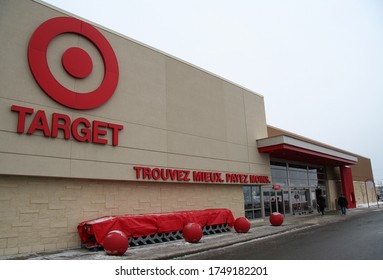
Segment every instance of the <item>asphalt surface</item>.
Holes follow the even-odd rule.
[[[323,224],[307,228],[304,230],[296,231],[292,234],[275,235],[264,239],[255,239],[251,241],[232,246],[228,246],[221,248],[183,256],[177,259],[186,260],[383,260],[383,243],[381,242],[383,234],[383,212],[379,210],[374,211],[364,211],[363,215],[354,215],[349,219],[343,219],[339,222],[328,224]]]
[[[283,224],[280,226],[272,226],[268,219],[251,220],[251,227],[248,233],[236,233],[233,228],[230,232],[208,235],[204,235],[199,243],[189,243],[183,240],[179,240],[149,245],[130,247],[123,256],[114,256],[108,255],[102,250],[95,251],[83,248],[62,251],[50,253],[44,253],[10,257],[6,259],[59,260],[140,260],[161,260],[182,258],[183,256],[224,247],[227,246],[234,246],[251,240],[260,239],[286,234],[290,234],[326,223],[333,223],[347,219],[351,219],[357,215],[362,215],[372,211],[383,211],[382,204],[379,209],[378,207],[350,209],[345,217],[337,211],[328,212],[324,215],[316,213],[298,216],[289,215],[285,217]]]

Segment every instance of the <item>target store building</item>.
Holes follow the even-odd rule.
[[[366,202],[367,196],[374,202],[373,190],[365,187],[368,180],[373,180],[370,159],[267,125],[263,96],[164,53],[41,2],[26,0],[1,0],[0,5],[0,236],[0,256],[5,257],[13,255],[80,247],[81,243],[77,230],[78,223],[105,216],[159,213],[222,208],[229,209],[235,217],[245,216],[249,219],[264,218],[276,211],[289,215],[316,213],[316,198],[321,194],[326,196],[328,210],[335,210],[337,197],[343,192],[348,199],[350,208]]]

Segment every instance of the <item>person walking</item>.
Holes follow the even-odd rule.
[[[323,216],[324,214],[326,205],[326,201],[324,196],[322,195],[320,195],[318,199],[318,202],[319,210],[322,214]]]
[[[342,215],[346,215],[346,209],[348,205],[348,201],[347,200],[343,194],[340,194],[340,197],[338,199],[338,205],[340,206],[341,212]]]

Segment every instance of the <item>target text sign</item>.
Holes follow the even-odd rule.
[[[75,18],[65,17],[58,17],[47,20],[36,29],[29,42],[28,49],[28,61],[31,72],[39,87],[53,100],[69,108],[77,110],[88,110],[96,108],[102,105],[110,99],[114,93],[118,83],[119,72],[117,59],[111,46],[104,36],[92,26]],[[47,52],[49,44],[55,37],[65,33],[72,33],[84,37],[94,45],[101,55],[104,65],[104,77],[99,87],[92,91],[85,93],[78,93],[67,88],[58,82],[50,70],[47,59]],[[54,113],[50,116],[43,110],[36,111],[32,108],[15,105],[11,105],[11,110],[17,113],[17,132],[21,134],[33,134],[39,130],[46,137],[56,138],[60,130],[66,140],[71,138],[81,142],[87,142],[105,145],[110,144],[114,146],[118,145],[119,132],[123,129],[123,125],[96,120],[91,121],[84,117],[80,117],[73,120],[68,114]],[[89,76],[93,69],[92,59],[85,50],[78,47],[70,47],[63,53],[61,58],[62,66],[68,75],[76,79],[83,79]]]

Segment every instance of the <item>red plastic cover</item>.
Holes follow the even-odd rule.
[[[135,237],[151,235],[157,233],[161,233],[181,231],[186,224],[192,222],[198,223],[202,227],[223,224],[227,224],[232,227],[235,219],[232,213],[229,209],[222,208],[220,209],[211,209],[201,210],[183,211],[168,213],[134,215],[108,216],[83,222],[78,225],[78,232],[81,239],[84,244],[93,245],[98,244],[102,246],[105,237],[111,230],[121,230],[129,237]]]

